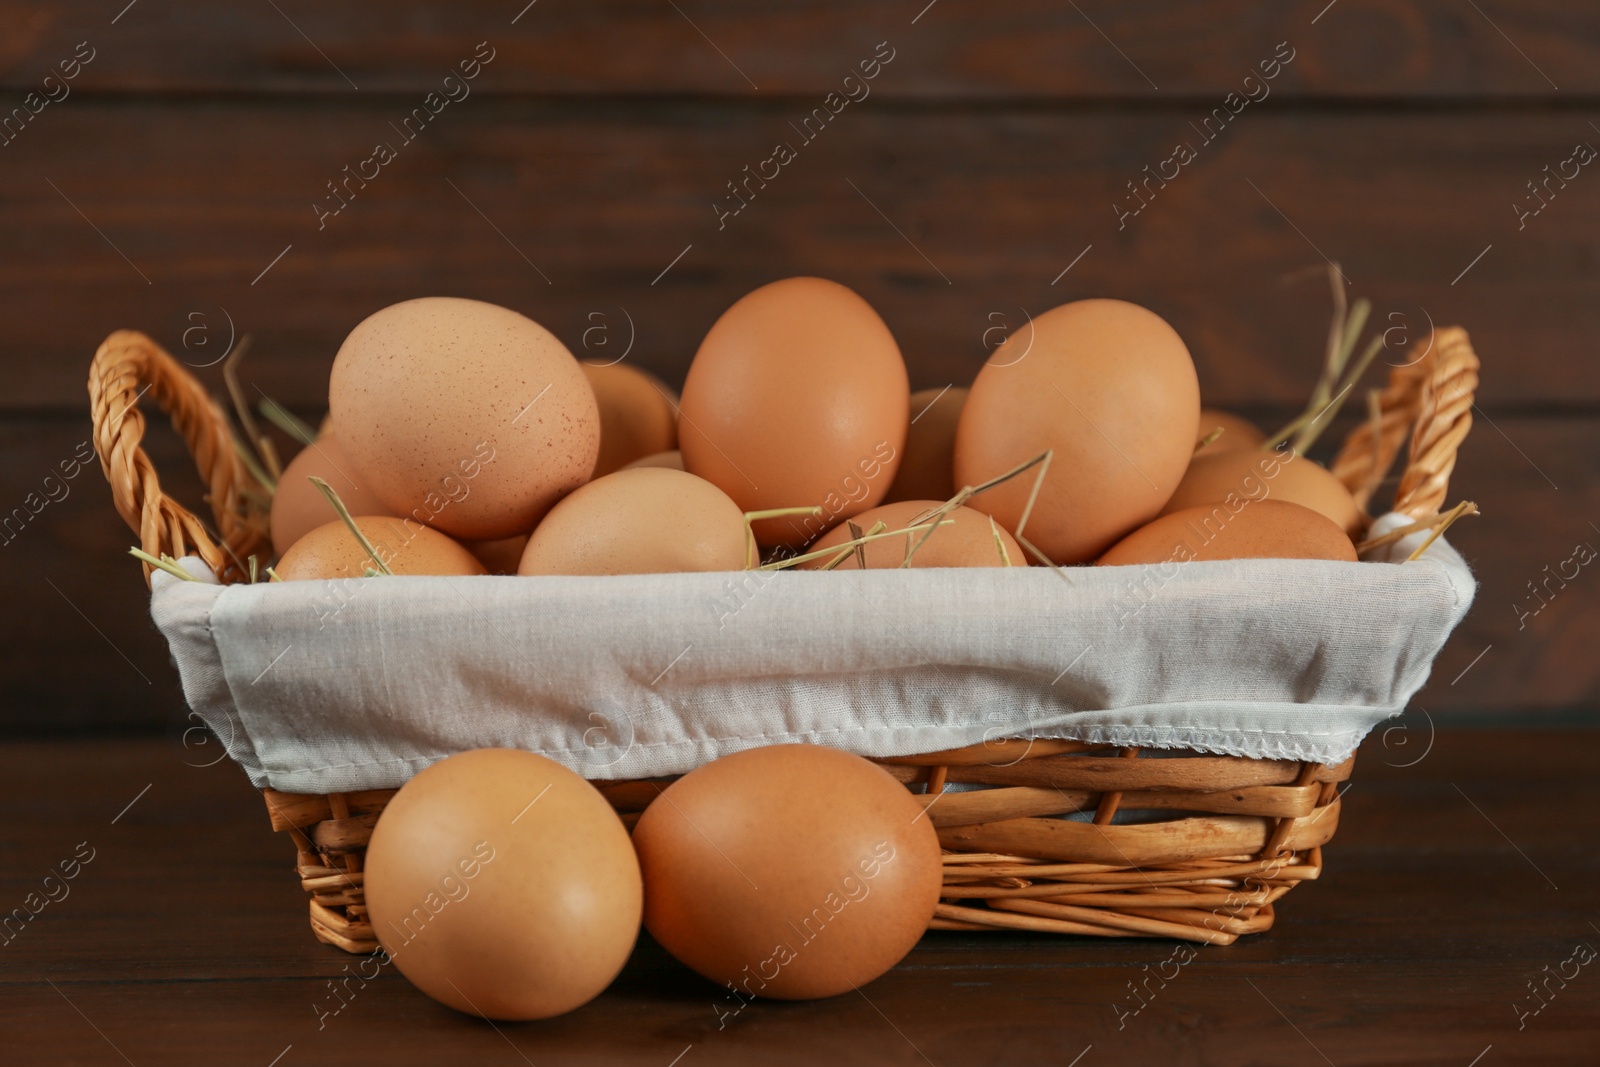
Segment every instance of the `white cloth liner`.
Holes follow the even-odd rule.
[[[197,558],[182,561],[199,583],[156,572],[151,609],[177,664],[187,699],[257,786],[310,794],[397,787],[426,765],[457,751],[496,745],[539,751],[594,779],[627,779],[683,773],[722,754],[760,745],[802,741],[828,744],[871,757],[949,749],[1000,737],[1029,736],[1333,763],[1348,757],[1373,725],[1403,710],[1476,592],[1468,565],[1441,539],[1418,561],[1398,565],[1425,536],[1417,533],[1362,563],[1254,559],[1154,567],[965,569],[656,575],[582,578],[418,577],[219,586]],[[1374,526],[1381,533],[1408,521],[1391,514]]]

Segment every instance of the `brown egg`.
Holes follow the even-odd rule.
[[[655,453],[636,460],[625,465],[622,469],[632,469],[656,467],[680,470],[685,470],[681,452],[674,450]]]
[[[515,575],[529,537],[528,533],[510,537],[487,541],[464,542],[463,546],[484,566],[488,573],[498,575]]]
[[[598,478],[615,471],[643,457],[675,448],[677,441],[677,398],[658,378],[628,364],[595,364],[581,361],[580,365],[594,392],[600,416],[600,450],[593,477]]]
[[[1196,455],[1205,455],[1220,452],[1261,446],[1266,440],[1266,434],[1258,427],[1244,418],[1219,409],[1203,408],[1200,414],[1199,439],[1203,439],[1208,435],[1220,429],[1222,433],[1214,440],[1197,450]]]
[[[397,968],[427,995],[459,1011],[502,1020],[542,1019],[572,1010],[604,991],[628,959],[638,934],[642,904],[641,874],[625,828],[602,795],[576,774],[550,759],[526,751],[482,749],[451,756],[419,772],[390,800],[372,832],[364,867],[365,896],[374,932]]]
[[[672,955],[712,981],[732,987],[730,1006],[756,995],[782,999],[817,998],[849,991],[885,973],[915,945],[932,916],[943,880],[940,847],[933,826],[909,791],[880,767],[853,755],[814,745],[784,745],[744,751],[717,759],[674,782],[648,807],[635,826],[634,841],[647,885],[644,925]]]
[[[1358,561],[1352,542],[1339,527],[1319,513],[1299,505],[1276,500],[1240,501],[1237,511],[1224,504],[1205,505],[1166,514],[1126,536],[1099,559],[1101,565],[1158,564],[1195,561],[1254,558],[1295,558]]]
[[[864,299],[844,286],[820,278],[798,277],[771,283],[741,298],[718,319],[700,345],[685,382],[679,422],[679,441],[686,469],[718,486],[745,511],[820,505],[822,514],[766,520],[754,524],[761,545],[799,547],[836,523],[881,503],[897,471],[909,421],[909,383],[901,353],[884,322]]]
[[[285,468],[279,480],[271,505],[270,529],[274,552],[281,557],[302,535],[338,517],[329,501],[308,479],[315,476],[326,481],[352,515],[376,515],[385,513],[387,508],[375,495],[353,480],[354,468],[340,450],[334,437],[325,433],[297,454]]]
[[[331,412],[324,415],[319,425],[317,432],[318,437],[326,436],[332,433],[332,419]]]
[[[1184,474],[1197,438],[1199,395],[1194,365],[1181,339],[1163,319],[1140,306],[1116,300],[1094,299],[1065,304],[1037,317],[999,346],[973,383],[958,426],[953,469],[957,485],[979,485],[1052,448],[1055,454],[1024,533],[1050,559],[1066,565],[1094,558],[1125,533],[1155,517]],[[1036,472],[1031,471],[970,501],[973,508],[992,515],[1014,533],[1029,498]]]
[[[468,550],[444,534],[413,521],[385,516],[358,516],[353,520],[394,575],[482,575],[486,569]],[[300,537],[278,561],[273,571],[284,581],[362,577],[375,563],[341,519],[336,519]]]
[[[910,400],[911,420],[899,469],[886,497],[886,502],[934,499],[942,502],[950,499],[960,487],[954,485],[952,469],[956,428],[969,391],[964,388],[926,389],[912,394]]]
[[[522,575],[590,575],[742,570],[746,566],[747,544],[743,513],[723,492],[709,482],[684,472],[663,468],[638,468],[617,472],[584,485],[555,506],[530,536],[517,572]]]
[[[1196,456],[1176,489],[1162,510],[1163,514],[1199,505],[1227,501],[1232,496],[1243,500],[1269,498],[1301,504],[1330,518],[1354,538],[1366,521],[1347,488],[1326,469],[1286,448],[1273,451],[1246,449]]]
[[[558,499],[590,478],[599,448],[599,416],[592,390],[577,361],[547,329],[513,311],[480,301],[432,296],[403,302],[374,313],[352,330],[337,354],[330,379],[330,402],[341,445],[358,475],[392,509],[458,537],[479,540],[506,537],[529,530]]]
[[[1027,563],[1023,551],[1012,536],[996,524],[992,527],[990,517],[966,507],[958,507],[944,516],[953,525],[940,525],[923,541],[926,530],[869,542],[862,547],[868,569],[890,569],[902,567],[909,545],[920,544],[912,558],[911,568],[1021,566]],[[941,506],[942,501],[920,500],[885,504],[863,513],[852,520],[866,534],[879,522],[885,523],[885,532],[905,529],[930,518],[932,512]],[[810,547],[807,552],[825,549],[854,538],[847,523],[841,523]],[[860,569],[858,554],[852,551],[836,569]],[[832,556],[798,565],[804,569],[820,569],[829,564]],[[1006,553],[1003,559],[995,539],[996,530]]]

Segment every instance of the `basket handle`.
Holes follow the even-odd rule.
[[[1419,358],[1391,370],[1389,381],[1378,397],[1378,418],[1362,422],[1351,431],[1329,469],[1350,489],[1360,507],[1365,510],[1377,486],[1388,473],[1409,430],[1410,438],[1407,464],[1401,476],[1392,511],[1418,520],[1437,514],[1444,503],[1460,444],[1472,427],[1475,392],[1479,383],[1479,362],[1465,330],[1455,326],[1436,328],[1429,336]]]
[[[191,373],[151,339],[138,331],[118,330],[99,346],[91,365],[88,384],[95,445],[119,513],[138,536],[142,550],[152,555],[199,555],[222,581],[231,582],[246,578],[245,558],[261,552],[268,542],[265,510],[249,496],[263,491],[240,459],[226,415]],[[137,403],[148,391],[184,439],[204,483],[215,522],[215,534],[193,513],[163,492],[154,466],[141,446],[146,424]],[[153,568],[144,566],[147,583]]]

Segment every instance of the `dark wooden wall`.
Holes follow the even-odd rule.
[[[966,381],[985,355],[985,330],[1072,298],[1112,294],[1149,305],[1186,336],[1209,400],[1273,422],[1301,403],[1317,370],[1327,293],[1315,269],[1334,257],[1397,341],[1431,321],[1466,325],[1485,361],[1480,421],[1462,454],[1453,496],[1472,497],[1486,514],[1451,535],[1483,582],[1470,616],[1418,702],[1433,715],[1540,717],[1591,709],[1600,695],[1600,568],[1589,566],[1521,626],[1530,589],[1585,542],[1600,548],[1600,167],[1584,166],[1522,219],[1514,207],[1583,143],[1600,147],[1600,5],[1545,1],[798,3],[771,6],[712,0],[314,4],[0,0],[0,121],[31,92],[58,96],[0,143],[0,512],[9,512],[89,438],[84,386],[89,357],[117,327],[142,328],[192,362],[210,363],[234,330],[254,337],[248,380],[308,416],[324,404],[326,371],[344,333],[387,303],[428,293],[474,296],[519,308],[554,329],[575,350],[634,339],[630,358],[677,383],[706,327],[726,304],[765,280],[796,273],[824,274],[855,287],[880,308],[904,347],[915,387]],[[48,732],[171,728],[184,714],[165,649],[150,623],[138,570],[95,464],[0,548],[0,731]],[[821,106],[863,60],[894,54],[850,104],[807,145],[789,125]],[[782,139],[799,156],[719,227],[727,187]],[[1188,141],[1198,157],[1119,229],[1128,184]],[[477,51],[494,58],[408,143],[394,130]],[[1195,129],[1231,92],[1261,94],[1260,64],[1292,51],[1266,95],[1207,144]],[[398,149],[338,215],[320,220],[328,183],[356,167],[380,140]],[[184,474],[184,457],[168,435],[150,444],[161,470]]]

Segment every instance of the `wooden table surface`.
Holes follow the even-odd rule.
[[[1600,1031],[1600,965],[1582,963],[1600,944],[1599,787],[1591,760],[1600,732],[1440,730],[1420,719],[1372,736],[1360,757],[1321,881],[1301,886],[1281,903],[1278,929],[1225,948],[1203,947],[1180,969],[1171,942],[934,933],[893,971],[857,994],[811,1003],[754,1003],[718,1028],[718,992],[646,939],[612,989],[584,1008],[551,1022],[493,1026],[435,1005],[394,974],[355,988],[337,1014],[330,984],[355,959],[312,940],[287,840],[270,833],[260,800],[233,765],[175,741],[13,742],[0,746],[0,775],[8,792],[0,902],[20,907],[58,864],[79,857],[76,877],[0,949],[0,1061],[9,1064],[276,1064],[633,1064],[696,1067],[727,1063],[996,1064],[1420,1064],[1593,1064]],[[1150,990],[1141,1009],[1129,983]]]

